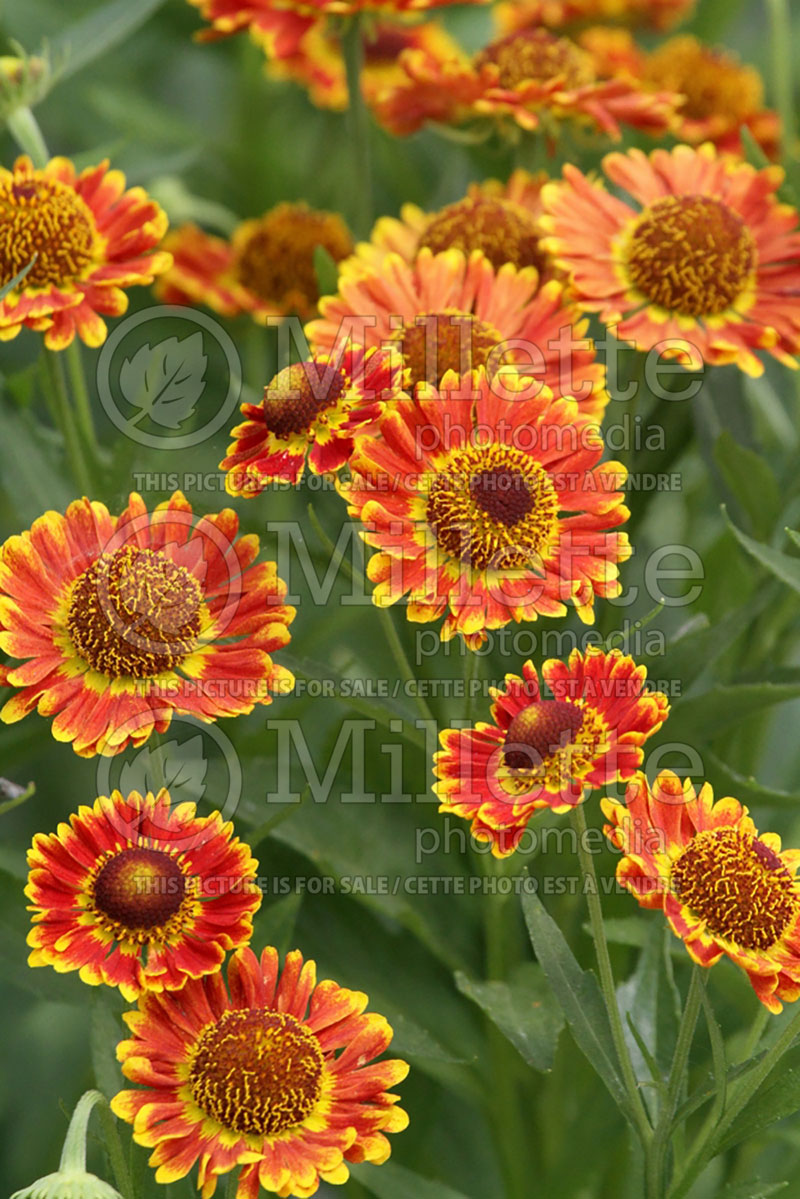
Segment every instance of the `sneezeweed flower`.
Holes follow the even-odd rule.
[[[104,504],[84,498],[71,504],[64,515],[51,511],[35,521],[30,530],[8,539],[0,549],[0,648],[23,663],[0,665],[0,684],[20,689],[0,711],[0,720],[15,723],[33,710],[54,718],[51,731],[57,740],[69,741],[78,755],[117,754],[130,743],[140,747],[154,731],[165,732],[175,711],[190,714],[205,722],[249,712],[294,685],[292,675],[269,655],[287,644],[295,610],[283,603],[287,591],[272,562],[255,563],[260,543],[255,535],[238,536],[238,518],[232,510],[197,518],[182,494],[178,492],[150,513],[135,492],[120,517],[111,516]]]
[[[628,25],[645,25],[658,29],[667,29],[692,14],[697,0],[505,0],[497,5],[496,16],[501,31],[508,32],[534,25],[561,27],[591,22],[617,22]]]
[[[667,699],[661,692],[646,689],[646,669],[621,651],[590,648],[584,653],[574,649],[567,663],[554,659],[544,663],[541,673],[553,698],[542,694],[536,669],[531,662],[524,663],[522,676],[507,674],[503,689],[492,688],[492,723],[481,722],[469,729],[446,729],[439,734],[443,749],[434,756],[435,792],[441,801],[439,810],[470,819],[474,838],[490,843],[493,855],[501,858],[514,852],[534,812],[547,808],[564,813],[585,800],[588,792],[616,781],[630,779],[643,762],[642,744],[660,728],[670,711]]]
[[[89,1118],[96,1103],[106,1103],[106,1098],[97,1091],[88,1091],[81,1097],[73,1113],[63,1148],[58,1171],[41,1178],[29,1186],[16,1192],[10,1199],[123,1199],[118,1190],[86,1170],[86,1137]]]
[[[340,266],[338,295],[320,300],[320,317],[305,328],[310,343],[316,352],[330,352],[350,339],[367,345],[398,346],[409,369],[409,388],[424,382],[438,384],[449,369],[461,373],[484,366],[490,373],[516,363],[525,374],[535,376],[558,395],[576,396],[582,413],[600,419],[608,402],[604,367],[597,360],[593,342],[585,336],[588,327],[558,281],[551,280],[540,286],[537,268],[529,266],[519,269],[509,262],[497,270],[479,249],[467,256],[456,247],[436,253],[425,245],[409,264],[399,253],[388,253],[376,261],[354,255]]]
[[[261,324],[269,317],[297,314],[305,321],[315,312],[319,296],[314,259],[315,248],[323,247],[336,263],[350,254],[354,245],[345,224],[337,214],[312,209],[303,203],[281,203],[259,218],[242,222],[229,240],[206,233],[191,223],[172,232],[163,243],[175,259],[172,267],[159,282],[156,293],[165,303],[205,305],[221,315],[231,317],[245,313]]]
[[[402,387],[405,372],[400,354],[374,348],[366,351],[352,346],[333,356],[326,354],[283,368],[265,388],[261,405],[242,404],[245,421],[232,430],[233,441],[219,468],[226,471],[226,487],[231,495],[247,497],[259,494],[271,480],[298,484],[307,465],[314,474],[338,471],[350,459],[356,435],[368,431],[378,421],[385,405],[405,397]]]
[[[555,131],[559,122],[569,119],[619,141],[623,123],[658,136],[668,131],[677,100],[673,94],[648,91],[628,76],[603,77],[591,52],[572,39],[541,27],[529,27],[498,38],[471,58],[465,54],[443,60],[422,50],[407,50],[400,60],[407,76],[405,82],[384,92],[374,106],[378,119],[397,137],[413,133],[429,121],[450,125],[490,121],[493,127],[515,138],[519,129]]]
[[[221,972],[187,984],[181,992],[142,995],[137,1012],[125,1014],[132,1036],[116,1049],[126,1077],[142,1088],[122,1091],[111,1102],[113,1112],[133,1125],[134,1141],[153,1150],[150,1160],[158,1183],[170,1183],[185,1177],[199,1161],[197,1184],[205,1199],[214,1195],[219,1177],[239,1167],[236,1199],[257,1199],[259,1188],[283,1196],[311,1197],[322,1183],[342,1184],[349,1178],[348,1162],[383,1163],[391,1153],[386,1133],[403,1131],[408,1120],[390,1089],[407,1075],[408,1067],[400,1060],[373,1061],[389,1046],[393,1031],[382,1016],[365,1012],[368,996],[341,987],[331,980],[316,983],[316,967],[296,950],[289,953],[280,972],[277,950],[267,947],[259,960],[250,949],[237,951],[228,968],[229,994]]]
[[[609,799],[602,800],[603,811],[609,822],[605,830],[613,845],[624,854],[617,867],[617,877],[643,907],[661,910],[695,962],[709,968],[725,955],[745,971],[758,997],[770,1011],[779,1012],[783,1001],[793,1002],[800,997],[800,883],[796,877],[800,850],[781,848],[781,838],[775,833],[758,833],[746,807],[730,796],[714,802],[712,788],[706,783],[697,794],[688,778],[684,783],[667,770],[650,786],[642,774],[629,785],[624,805]]]
[[[45,168],[35,169],[28,156],[20,156],[11,170],[0,167],[0,209],[3,213],[3,237],[0,246],[0,289],[29,267],[24,279],[0,301],[0,340],[11,340],[25,327],[43,333],[46,347],[53,350],[65,349],[77,334],[88,346],[101,346],[108,331],[101,315],[119,316],[127,310],[126,288],[150,283],[171,265],[170,253],[156,249],[166,230],[168,220],[159,206],[139,187],[126,190],[124,174],[108,168],[108,161],[77,174],[70,160],[54,157]]]
[[[607,155],[603,164],[606,177],[633,201],[619,199],[570,164],[564,167],[564,181],[543,188],[545,245],[570,278],[576,301],[645,352],[666,342],[664,351],[683,361],[738,365],[748,375],[761,375],[764,367],[754,351],[765,349],[791,368],[800,349],[800,232],[797,212],[775,196],[784,176],[779,166],[758,170],[705,144],[697,150],[686,146],[654,150],[649,157],[637,150]]]
[[[448,372],[439,387],[420,385],[414,401],[400,401],[384,414],[378,436],[359,438],[350,465],[352,481],[340,487],[352,514],[364,524],[363,539],[377,550],[366,571],[374,586],[373,601],[385,607],[408,595],[407,618],[417,623],[445,618],[440,635],[446,641],[460,632],[469,648],[478,649],[492,629],[540,616],[563,616],[571,603],[585,623],[594,621],[594,599],[619,594],[617,564],[631,555],[627,535],[615,530],[629,518],[620,489],[627,473],[618,462],[600,463],[604,447],[595,421],[582,415],[575,400],[553,397],[551,390],[515,376],[489,381],[483,369],[461,377]]]
[[[194,803],[171,804],[169,791],[162,789],[157,795],[115,792],[98,798],[92,807],[84,806],[53,834],[37,834],[28,853],[29,879],[26,891],[32,916],[30,967],[51,966],[60,972],[78,970],[84,983],[117,987],[130,1001],[146,990],[174,990],[221,967],[226,951],[247,944],[252,936],[252,918],[262,899],[255,879],[258,863],[218,812],[198,817]]]

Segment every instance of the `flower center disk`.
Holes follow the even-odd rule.
[[[395,334],[393,339],[399,346],[411,373],[411,387],[426,381],[438,387],[448,369],[460,374],[486,365],[496,347],[503,341],[500,333],[490,325],[469,313],[454,310],[450,312],[420,314]]]
[[[792,877],[778,856],[761,841],[734,829],[705,830],[696,835],[672,866],[671,886],[682,903],[704,920],[711,932],[745,949],[764,950],[773,946],[797,914],[798,901]]]
[[[644,210],[631,234],[627,256],[627,269],[632,282],[650,301],[666,309],[691,316],[718,315],[735,302],[745,289],[755,263],[756,249],[750,233],[740,216],[723,203],[710,196],[665,196]]]
[[[318,1102],[322,1090],[323,1054],[317,1038],[292,1015],[264,1008],[229,1011],[200,1034],[191,1062],[189,1080],[195,1102],[211,1117],[228,1129],[244,1135],[273,1136],[294,1127],[308,1117]]]
[[[467,255],[477,249],[483,252],[496,270],[509,261],[519,268],[533,266],[541,272],[544,266],[544,257],[539,244],[539,232],[534,218],[522,207],[506,201],[487,198],[467,198],[446,207],[433,217],[423,235],[420,244],[436,254],[452,247],[461,250]]]
[[[529,81],[544,83],[561,81],[565,89],[574,89],[593,83],[595,79],[595,72],[591,56],[568,38],[557,37],[542,29],[530,29],[509,35],[492,43],[476,56],[475,64],[478,68],[488,63],[496,64],[499,72],[498,82],[501,87],[512,89]]]
[[[691,36],[672,39],[648,55],[643,79],[650,88],[682,94],[686,98],[679,115],[694,120],[705,120],[711,117],[721,117],[733,128],[737,128],[763,106],[763,85],[757,72],[740,64],[704,45]]]
[[[159,552],[127,546],[110,555],[102,555],[74,582],[67,618],[67,629],[75,648],[92,669],[111,677],[149,678],[176,667],[196,646],[200,630],[201,587],[189,571]]]
[[[93,260],[95,249],[95,227],[90,209],[72,188],[56,180],[30,179],[0,185],[0,287],[9,282],[36,258],[24,281],[25,288],[41,288],[65,285],[80,277]]]
[[[319,416],[336,404],[345,390],[346,380],[343,372],[332,365],[316,364],[312,360],[284,367],[264,390],[263,414],[266,426],[277,438],[286,439],[292,435],[307,432]]]
[[[180,908],[186,894],[186,877],[177,862],[168,854],[160,850],[137,848],[120,851],[107,860],[101,868],[94,882],[93,891],[94,904],[103,915],[131,930],[149,930],[165,924]]]
[[[476,569],[514,570],[539,566],[548,555],[558,532],[559,501],[554,486],[543,467],[514,447],[494,446],[485,449],[469,449],[451,454],[444,470],[433,479],[427,496],[426,518],[439,546],[444,552]]]
[[[529,705],[516,715],[509,726],[504,745],[503,756],[504,763],[508,768],[527,770],[536,769],[548,758],[573,741],[582,727],[584,720],[583,710],[574,704],[555,700],[546,700]]]

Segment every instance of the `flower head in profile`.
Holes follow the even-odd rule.
[[[223,316],[232,317],[245,313],[261,324],[269,317],[297,314],[305,321],[315,313],[319,296],[314,257],[317,247],[323,248],[336,263],[351,253],[353,244],[345,224],[337,214],[312,209],[304,203],[280,203],[263,216],[242,222],[229,240],[207,233],[191,223],[173,231],[164,242],[173,257],[173,266],[158,283],[157,295],[169,304],[204,304]]]
[[[37,834],[28,855],[29,879],[26,891],[33,917],[29,966],[52,966],[61,973],[77,969],[83,982],[118,987],[127,1000],[135,999],[144,990],[177,990],[190,978],[198,978],[220,968],[227,950],[247,944],[252,934],[252,918],[262,899],[255,879],[258,863],[218,812],[199,817],[192,802],[172,806],[169,793],[162,789],[157,795],[132,792],[125,798],[119,791],[98,798],[92,807],[83,806],[52,834]]]
[[[784,172],[777,166],[758,170],[705,144],[697,150],[684,145],[646,155],[637,150],[607,155],[602,166],[609,181],[626,194],[620,199],[570,165],[564,167],[564,181],[544,186],[546,246],[570,277],[577,303],[615,328],[616,335],[645,351],[665,344],[665,352],[693,365],[734,363],[751,376],[764,372],[756,351],[767,350],[785,364],[796,368],[795,356],[800,350],[800,230],[797,211],[777,199]]]
[[[666,770],[651,785],[641,773],[628,786],[625,805],[607,798],[601,804],[609,822],[605,830],[614,847],[624,854],[617,866],[617,878],[645,908],[660,909],[694,961],[708,968],[725,955],[746,972],[757,996],[770,1011],[780,1012],[783,1001],[792,1002],[800,998],[800,883],[795,875],[800,864],[800,849],[783,849],[778,834],[758,832],[746,808],[730,796],[715,801],[709,783],[696,792],[689,779],[683,782]]]
[[[74,1110],[64,1144],[58,1170],[39,1179],[29,1186],[16,1192],[10,1199],[123,1199],[118,1190],[86,1170],[86,1138],[89,1119],[93,1108],[99,1103],[107,1103],[105,1097],[99,1091],[87,1091],[78,1102]]]
[[[530,661],[524,664],[522,677],[508,673],[503,689],[492,688],[492,720],[464,729],[446,729],[439,734],[443,748],[434,756],[435,792],[440,800],[440,810],[470,819],[473,837],[490,843],[493,855],[500,857],[513,853],[532,815],[545,807],[561,813],[584,801],[588,792],[618,780],[629,780],[642,764],[642,744],[660,728],[670,711],[666,695],[646,688],[646,670],[620,651],[589,648],[585,653],[575,649],[567,662],[548,660],[541,670],[550,694],[542,694],[536,669]]]
[[[415,400],[400,401],[384,414],[378,435],[359,438],[351,462],[352,482],[340,485],[352,515],[364,523],[363,539],[377,550],[367,565],[375,603],[384,607],[406,596],[408,620],[423,623],[445,617],[440,636],[447,641],[459,632],[472,649],[482,645],[489,630],[540,616],[563,616],[571,604],[585,623],[594,621],[594,598],[618,595],[617,564],[631,555],[627,537],[616,529],[629,518],[620,489],[626,474],[619,462],[600,463],[604,447],[595,420],[582,416],[574,399],[555,398],[549,388],[512,375],[508,387],[500,374],[490,381],[484,369],[463,376],[447,373],[439,387],[420,385]]]
[[[375,258],[354,255],[341,265],[338,294],[321,299],[320,316],[305,328],[310,343],[316,351],[330,352],[351,340],[370,346],[397,346],[408,368],[410,389],[421,383],[438,385],[448,370],[463,373],[483,366],[491,376],[502,367],[537,377],[558,396],[576,397],[581,413],[600,419],[608,403],[604,367],[597,359],[593,341],[585,336],[588,328],[560,282],[551,279],[542,286],[535,266],[517,267],[509,261],[497,269],[479,248],[467,255],[455,246],[435,253],[424,245],[410,263],[394,251]]]
[[[255,535],[238,536],[238,518],[232,510],[197,518],[180,492],[150,512],[135,492],[120,517],[111,516],[103,504],[85,499],[71,503],[65,515],[48,511],[26,533],[10,537],[0,548],[0,648],[21,663],[0,665],[0,684],[19,689],[0,711],[0,720],[15,723],[35,709],[53,719],[52,734],[83,756],[119,754],[129,743],[140,747],[154,731],[165,732],[175,711],[192,715],[205,722],[249,712],[294,685],[292,675],[269,655],[287,644],[295,610],[284,603],[286,588],[273,562],[256,563],[260,543]]]
[[[0,247],[0,288],[23,276],[0,302],[0,341],[14,339],[24,327],[43,333],[46,347],[53,350],[65,349],[76,336],[93,348],[103,344],[108,330],[102,316],[120,316],[127,308],[126,288],[150,283],[170,266],[171,255],[157,248],[168,226],[165,213],[139,186],[126,190],[124,174],[108,168],[107,161],[78,173],[66,158],[53,158],[45,168],[35,169],[29,157],[21,156],[10,170],[0,167],[0,210],[3,214],[4,235]]]
[[[226,487],[231,494],[244,497],[258,494],[269,481],[299,482],[306,466],[315,474],[338,471],[347,462],[353,450],[355,436],[370,429],[378,421],[386,404],[406,397],[402,389],[404,370],[401,355],[374,347],[367,351],[351,345],[335,355],[321,354],[309,360],[284,367],[265,388],[263,401],[260,405],[244,404],[241,409],[246,420],[231,431],[234,439],[220,468],[227,472]]]
[[[236,1199],[257,1199],[261,1189],[280,1196],[312,1197],[322,1183],[341,1184],[349,1179],[348,1163],[383,1163],[391,1153],[386,1134],[404,1130],[408,1121],[390,1088],[404,1079],[409,1069],[403,1061],[378,1058],[390,1044],[393,1032],[383,1016],[366,1012],[367,996],[327,980],[317,983],[315,964],[294,950],[287,955],[281,972],[276,949],[266,948],[259,959],[248,949],[237,951],[228,967],[228,990],[221,972],[187,984],[180,992],[143,995],[137,1011],[124,1016],[132,1035],[116,1050],[126,1077],[141,1087],[120,1092],[111,1102],[116,1115],[132,1124],[135,1142],[153,1150],[150,1160],[160,1184],[181,1180],[199,1163],[197,1185],[205,1199],[214,1195],[219,1178],[238,1168]]]

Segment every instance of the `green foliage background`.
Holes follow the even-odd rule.
[[[504,1194],[638,1199],[642,1186],[620,1115],[569,1036],[531,952],[518,899],[444,895],[351,896],[266,895],[253,944],[298,947],[318,961],[320,974],[365,991],[396,1028],[396,1051],[413,1065],[401,1094],[412,1125],[394,1144],[391,1166],[358,1169],[340,1194],[388,1199],[494,1199]],[[634,470],[679,470],[681,491],[631,495],[634,558],[622,572],[641,595],[629,608],[599,603],[598,624],[605,635],[651,612],[642,577],[649,552],[668,543],[687,544],[699,551],[705,573],[700,597],[688,607],[665,607],[647,628],[665,632],[666,651],[647,660],[652,676],[682,685],[671,719],[653,745],[687,741],[699,751],[717,794],[734,793],[753,809],[759,827],[778,830],[794,845],[800,837],[800,606],[800,556],[783,529],[800,527],[800,396],[795,375],[770,364],[762,381],[746,381],[733,367],[711,371],[697,401],[642,407],[644,423],[663,424],[668,445],[657,466],[646,450],[633,457]],[[50,149],[86,166],[106,155],[183,219],[186,194],[217,202],[238,217],[255,215],[283,199],[349,212],[353,186],[342,116],[314,110],[300,90],[265,80],[258,51],[245,39],[203,47],[192,42],[198,14],[182,1],[152,2],[148,23],[64,79],[36,111]],[[237,832],[255,843],[263,875],[474,876],[483,862],[453,839],[450,850],[413,861],[417,827],[443,828],[430,792],[429,757],[419,740],[386,729],[397,716],[413,729],[414,703],[292,697],[225,726],[243,766],[244,796],[236,816]],[[112,1094],[121,1081],[113,1055],[122,1004],[66,975],[26,967],[25,851],[35,831],[47,831],[96,794],[96,762],[80,760],[34,715],[0,734],[0,775],[37,786],[34,798],[0,817],[0,1014],[4,1063],[0,1079],[0,1193],[7,1193],[56,1167],[69,1111],[92,1084]],[[41,402],[38,337],[26,333],[0,349],[0,537],[20,531],[47,508],[62,509],[76,494]],[[677,1017],[668,978],[685,994],[689,961],[657,915],[640,914],[627,896],[604,899],[624,1001],[662,1066],[669,1062]],[[286,809],[266,804],[277,778],[277,736],[264,723],[277,717],[300,720],[319,773],[329,759],[344,719],[368,717],[380,723],[367,740],[367,790],[392,791],[386,743],[403,746],[403,790],[424,797],[411,803],[344,802],[354,786],[345,756],[329,800]],[[349,584],[342,577],[327,607],[315,605],[295,560],[291,588],[302,594],[290,649],[280,660],[313,676],[394,679],[395,667],[375,609],[339,603]],[[508,172],[511,162],[500,150],[467,151],[427,133],[400,144],[375,130],[376,213],[396,213],[407,199],[431,209],[460,197],[470,179]],[[800,1056],[788,1057],[770,1111],[787,1117],[768,1131],[746,1119],[739,1142],[709,1170],[692,1195],[750,1198],[771,1193],[751,1180],[787,1181],[783,1196],[800,1198]],[[335,541],[345,513],[335,494],[302,489],[237,504],[244,529],[259,532],[270,557],[277,544],[266,523],[298,520],[320,577],[330,553],[307,513],[309,503],[325,535]],[[134,472],[214,471],[226,449],[226,431],[182,457],[116,442],[98,407],[100,433],[114,458],[100,497],[114,512],[123,508]],[[702,0],[693,28],[710,42],[722,39],[769,74],[767,26],[759,0]],[[0,7],[0,34],[34,51],[45,37],[58,49],[70,24],[103,6],[84,0],[15,0]],[[744,977],[724,963],[711,972],[710,995],[734,1063],[759,1006]],[[263,385],[275,349],[267,336],[242,321],[231,326],[251,390]],[[544,898],[584,968],[593,964],[581,895]],[[506,863],[501,872],[547,878],[576,873],[575,862],[551,853]],[[712,1074],[708,1037],[701,1027],[693,1057],[692,1088],[707,1088]],[[423,678],[460,677],[464,663],[443,651],[420,666]],[[487,12],[454,12],[451,22],[475,45],[485,36]],[[483,680],[498,680],[522,663],[496,653],[479,663]],[[142,1197],[160,1195],[140,1150],[132,1151]],[[465,716],[463,700],[432,700],[442,725]],[[223,769],[212,761],[203,803],[213,806]],[[189,494],[197,509],[216,510],[223,494]],[[613,875],[614,857],[605,850],[596,861],[602,877]],[[399,618],[396,625],[413,658],[413,630]],[[187,1181],[165,1189],[170,1199],[195,1193]],[[487,1026],[481,1007],[488,1007],[509,1038]],[[0,135],[3,163],[16,155],[10,137]],[[590,825],[601,824],[596,797],[586,808]],[[145,292],[132,294],[133,311],[151,302]],[[574,152],[563,146],[552,170]],[[487,932],[497,940],[487,965]],[[94,1167],[109,1177],[98,1148]],[[661,764],[686,766],[679,753]],[[617,403],[607,422],[626,413]],[[786,1015],[769,1023],[774,1036]]]

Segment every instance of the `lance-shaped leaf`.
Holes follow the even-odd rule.
[[[563,1014],[553,995],[540,966],[533,963],[521,963],[507,981],[472,981],[462,972],[456,972],[456,982],[460,991],[474,1001],[489,1017],[514,1046],[529,1065],[540,1072],[552,1069],[559,1035],[564,1025]]]

